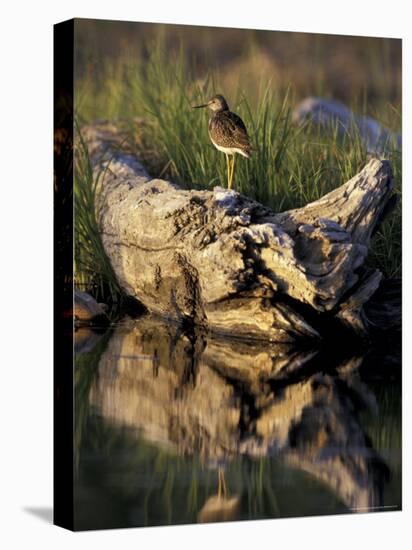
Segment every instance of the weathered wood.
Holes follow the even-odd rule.
[[[381,154],[393,147],[400,150],[402,147],[402,140],[400,135],[392,132],[370,117],[357,115],[343,104],[337,101],[322,98],[308,97],[298,104],[295,108],[293,114],[294,121],[300,123],[310,120],[325,129],[336,131],[341,138],[346,135],[359,136],[368,152],[375,154]]]
[[[113,124],[97,124],[83,128],[95,173],[101,173],[97,209],[103,244],[121,286],[125,292],[141,301],[150,311],[178,321],[190,320],[217,332],[243,337],[285,341],[318,336],[323,313],[341,319],[358,333],[367,334],[368,324],[362,307],[377,288],[381,276],[378,271],[368,272],[363,268],[371,236],[391,196],[391,171],[388,161],[373,159],[352,179],[322,198],[300,209],[276,213],[240,193],[217,187],[209,191],[183,190],[168,181],[151,179],[134,157],[121,150],[123,135]]]

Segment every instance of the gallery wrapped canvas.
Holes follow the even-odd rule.
[[[394,39],[76,19],[55,25],[55,524],[74,530],[84,530],[401,510],[401,181],[402,177],[401,40]]]

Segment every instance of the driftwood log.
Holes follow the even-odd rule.
[[[120,284],[126,293],[142,302],[151,312],[176,321],[191,321],[217,332],[234,336],[281,341],[292,341],[302,337],[318,337],[324,328],[337,319],[359,334],[366,335],[371,327],[363,307],[379,286],[382,273],[364,267],[372,234],[381,220],[392,193],[390,164],[384,160],[373,159],[349,181],[319,200],[299,209],[278,213],[235,191],[216,187],[212,190],[183,190],[173,183],[150,177],[134,156],[121,149],[124,137],[116,124],[100,123],[83,128],[95,174],[100,173],[97,206],[98,219],[104,247]]]

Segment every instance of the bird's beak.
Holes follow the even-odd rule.
[[[204,105],[193,106],[193,108],[203,108],[208,107],[208,104],[202,104]]]

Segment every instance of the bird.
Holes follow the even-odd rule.
[[[245,125],[241,118],[236,114],[230,111],[227,101],[220,93],[214,96],[205,104],[195,106],[192,108],[209,108],[213,113],[209,120],[208,129],[210,140],[215,147],[226,155],[227,169],[227,181],[228,189],[232,188],[235,159],[235,154],[237,153],[248,159],[251,157],[252,148]],[[232,161],[229,160],[232,156]]]

